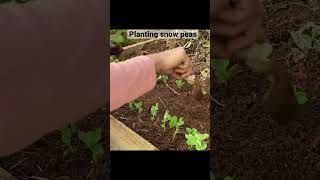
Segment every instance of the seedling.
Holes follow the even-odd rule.
[[[152,114],[151,120],[155,120],[154,119],[156,116],[158,112],[158,104],[157,102],[155,106],[154,104],[151,108],[151,116]]]
[[[142,104],[143,106],[142,102],[137,102],[139,103],[134,103],[135,108],[138,110],[138,113],[142,113],[143,111],[143,109]]]
[[[184,81],[182,80],[177,80],[175,81],[178,88],[181,89],[184,84]]]
[[[74,152],[75,150],[75,148],[72,143],[73,137],[77,131],[77,127],[74,125],[70,125],[70,126],[63,128],[59,130],[61,134],[61,138],[62,142],[69,148],[65,151],[65,154],[69,152]]]
[[[86,143],[87,148],[91,150],[93,159],[96,160],[102,159],[104,154],[104,150],[103,145],[100,141],[102,138],[102,132],[101,128],[99,128],[94,131],[84,132],[79,131],[78,133],[78,137],[85,145]]]
[[[215,69],[215,75],[217,78],[218,85],[219,84],[223,84],[227,85],[227,81],[229,80],[231,76],[229,75],[231,74],[229,70],[227,68],[229,65],[229,60],[215,59],[213,61],[213,65]]]
[[[169,79],[168,75],[159,75],[157,79],[158,80],[162,80],[164,84],[167,84],[168,79]]]
[[[134,101],[130,101],[129,104],[130,111],[134,111],[135,110]]]
[[[166,111],[163,117],[163,118],[161,126],[165,131],[166,128],[166,124],[169,120],[170,122],[171,117],[168,111]]]
[[[197,129],[193,128],[186,128],[186,132],[185,137],[187,140],[186,144],[187,143],[189,150],[193,150],[194,149],[198,151],[202,151],[207,149],[207,142],[205,140],[209,138],[209,135],[207,134],[203,134],[197,131]]]
[[[298,103],[299,104],[301,105],[306,103],[308,100],[308,99],[305,92],[301,91],[299,91],[295,88],[297,87],[294,87],[294,91],[295,93],[296,99]]]
[[[173,135],[173,138],[175,138],[177,133],[178,133],[180,128],[184,123],[183,118],[181,117],[180,116],[179,120],[177,116],[172,116],[170,119],[169,126],[170,128],[174,128],[175,126],[175,131]]]
[[[126,34],[126,30],[111,30],[110,34],[110,38],[113,43],[116,44],[120,44],[122,47],[127,46],[131,44],[133,44],[136,42],[132,40],[127,38]]]
[[[316,49],[320,48],[320,25],[316,25],[318,24],[311,22],[309,22],[307,23],[297,31],[290,31],[291,36],[294,41],[299,48],[303,50],[312,49]]]

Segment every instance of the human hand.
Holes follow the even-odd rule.
[[[159,73],[163,73],[172,75],[174,78],[179,79],[183,79],[192,74],[192,65],[191,61],[186,52],[184,48],[180,47],[169,50],[168,50],[158,53],[147,55],[155,62],[156,70]]]
[[[251,46],[255,43],[261,43],[265,41],[266,37],[263,27],[262,23],[263,17],[263,10],[262,5],[259,0],[213,0],[213,2],[211,5],[211,18],[213,26],[212,36],[213,44],[213,53],[214,58],[229,58],[233,56],[243,49],[247,48]]]

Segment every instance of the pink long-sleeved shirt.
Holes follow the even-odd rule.
[[[134,58],[126,60],[126,61],[118,63],[112,63],[110,66],[110,112],[120,107],[124,104],[141,96],[145,93],[151,90],[155,87],[156,81],[156,73],[154,61],[152,61],[149,57],[145,56],[139,56]]]

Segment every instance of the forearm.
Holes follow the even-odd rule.
[[[110,111],[118,108],[124,104],[141,96],[155,87],[156,81],[156,70],[154,61],[150,58],[146,56],[140,56],[125,61],[120,63],[112,64],[110,66]]]
[[[1,87],[0,92],[0,112],[1,116],[0,125],[0,156],[6,154],[14,152],[30,144],[47,133],[77,120],[105,104],[107,97],[107,66],[104,42],[107,31],[106,27],[107,17],[106,10],[107,2],[98,0],[40,0],[21,5],[10,5],[0,6],[0,49],[1,53],[0,70]]]

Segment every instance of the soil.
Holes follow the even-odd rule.
[[[168,84],[173,90],[166,86],[162,81],[158,81],[154,89],[134,101],[137,102],[143,102],[144,112],[139,115],[136,111],[131,111],[127,103],[120,108],[111,113],[115,117],[120,121],[143,137],[145,139],[161,150],[188,150],[185,137],[185,127],[195,128],[202,133],[210,133],[209,96],[207,95],[200,100],[196,100],[191,94],[192,88],[186,81],[181,90],[177,88],[174,79],[169,77]],[[161,40],[149,44],[140,51],[125,58],[125,59],[136,56],[159,52],[171,48],[178,46],[181,41],[177,40]],[[184,124],[181,129],[181,133],[178,133],[174,139],[173,136],[174,130],[167,127],[165,131],[161,126],[163,115],[167,109],[171,115],[175,115],[184,118]],[[194,66],[194,74],[198,77],[200,77],[200,71],[209,66],[205,58],[194,57],[194,54],[197,54],[196,45],[195,46],[194,50],[190,50],[189,54],[192,59]],[[157,118],[151,121],[150,108],[158,102],[159,109]],[[201,78],[200,81],[203,89],[209,94],[209,89],[210,85],[209,78]],[[208,148],[210,148],[209,141],[208,139]],[[178,95],[174,92],[175,91],[181,95]]]
[[[55,131],[43,137],[32,145],[17,153],[1,159],[0,162],[0,166],[18,179],[20,180],[27,179],[33,179],[29,177],[37,177],[59,180],[99,180],[106,179],[109,171],[109,166],[108,155],[105,159],[94,162],[91,155],[91,152],[85,148],[85,145],[78,141],[74,143],[78,148],[75,152],[64,154],[66,147],[61,140],[61,136],[59,131]],[[81,131],[93,130],[96,128],[106,126],[105,120],[107,112],[105,108],[103,108],[76,123],[76,125]],[[108,137],[107,128],[103,128],[103,137]],[[108,147],[106,139],[103,141],[104,147]]]
[[[309,21],[319,22],[320,18],[320,9],[312,11],[312,9],[305,7],[306,3],[299,1],[303,5],[297,5],[296,1],[286,1],[267,0],[263,1],[266,12],[265,24],[268,37],[274,46],[273,59],[282,65],[283,69],[287,70],[292,83],[307,94],[309,101],[300,119],[285,126],[281,126],[271,118],[268,113],[264,112],[262,106],[262,100],[270,85],[268,79],[245,68],[238,74],[232,77],[228,87],[224,87],[218,86],[215,78],[212,78],[212,97],[226,106],[222,107],[211,101],[212,112],[211,147],[212,151],[211,162],[211,169],[219,180],[226,176],[233,176],[237,179],[255,180],[260,179],[286,179],[297,180],[306,179],[311,180],[316,179],[320,179],[320,95],[319,91],[320,85],[320,50],[314,50],[302,51],[297,48],[288,31],[300,29],[301,25]]]

